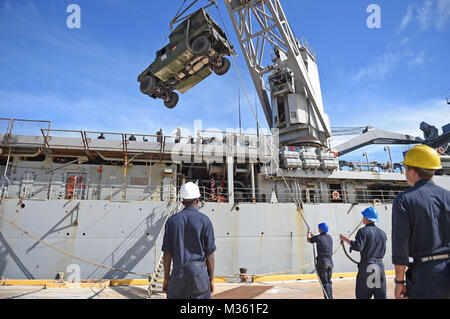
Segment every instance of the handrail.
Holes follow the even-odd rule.
[[[77,184],[72,196],[68,197],[65,183],[59,186],[59,196],[55,197],[52,193],[56,192],[54,184],[50,188],[43,187],[49,183],[37,182],[27,182],[27,195],[22,199],[47,199],[51,200],[66,199],[98,201],[96,200],[107,201],[137,201],[142,202],[149,201],[168,201],[162,200],[164,192],[164,187],[160,186],[155,187],[144,193],[143,190],[149,186],[139,185],[127,185],[127,190],[125,198],[122,197],[122,184],[118,183],[114,184]],[[391,192],[384,190],[365,190],[341,193],[341,197],[337,199],[333,198],[333,194],[325,190],[309,190],[301,189],[301,192],[294,192],[296,197],[302,198],[305,203],[371,203],[375,200],[385,203],[392,203],[395,198],[401,191],[398,190]],[[228,202],[228,187],[216,187],[215,192],[211,192],[210,187],[200,186],[201,199],[207,202]],[[240,202],[252,202],[252,188],[234,188],[235,201]],[[267,189],[255,188],[256,197],[255,202],[265,203],[270,202],[272,190]],[[288,203],[293,202],[288,191],[275,191],[278,203]],[[3,185],[4,194],[14,193],[19,192],[19,184],[11,183],[6,183],[9,185]],[[167,194],[168,200],[178,193],[178,186],[176,191],[173,185],[172,188]],[[17,194],[12,194],[10,199],[24,197]],[[34,194],[35,189],[44,190]]]
[[[6,140],[9,136],[9,131],[12,119],[10,118],[0,118],[0,121],[8,121],[8,125],[4,134],[3,134]],[[6,142],[5,144],[7,144]]]

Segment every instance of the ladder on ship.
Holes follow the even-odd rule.
[[[149,285],[147,295],[148,300],[153,294],[162,293],[163,293],[163,285],[159,280],[164,278],[163,252],[162,254],[162,251],[157,265],[155,268],[154,273],[152,273],[149,277]]]
[[[161,251],[158,261],[155,265],[154,272],[148,277],[149,283],[147,294],[147,299],[151,298],[152,294],[163,293],[163,285],[160,280],[164,278],[163,252]],[[156,262],[157,248],[157,244],[164,232],[166,222],[170,217],[178,212],[181,208],[181,202],[177,196],[174,202],[172,207],[159,233],[154,246],[155,248],[155,260]]]

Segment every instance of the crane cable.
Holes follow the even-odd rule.
[[[171,20],[170,25],[170,33],[173,29],[173,25],[178,22],[178,19],[187,11],[197,2],[198,2],[198,0],[194,0],[189,6],[180,13],[181,10],[185,4],[187,0],[184,0],[181,6],[178,10],[174,18]]]

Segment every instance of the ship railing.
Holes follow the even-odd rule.
[[[115,140],[131,141],[156,142],[160,143],[164,140],[168,143],[173,143],[178,142],[182,143],[199,142],[210,143],[212,138],[221,143],[225,143],[227,136],[233,137],[235,143],[248,144],[248,141],[258,141],[263,138],[271,140],[271,134],[244,133],[233,131],[223,132],[225,131],[203,130],[196,131],[196,136],[179,136],[178,138],[176,133],[166,135],[163,133],[160,137],[156,134],[144,134],[117,132],[95,131],[73,130],[59,129],[51,128],[51,121],[43,120],[16,119],[12,118],[0,118],[0,135],[4,138],[12,136],[15,129],[16,134],[25,135],[31,134],[35,135],[36,128],[24,127],[17,128],[17,123],[28,124],[39,123],[39,129],[44,138],[44,144],[48,145],[50,140],[55,137],[80,137],[84,140],[92,141],[96,139]],[[61,145],[53,145],[54,146],[67,146],[66,144]],[[42,127],[43,122],[46,126]]]
[[[300,191],[293,189],[292,194],[284,189],[281,191],[269,189],[241,187],[234,187],[234,202],[271,202],[272,200],[276,202],[292,202],[292,195],[296,201],[301,199],[305,203],[372,203],[376,202],[387,203],[392,203],[397,195],[404,190],[375,190],[359,189],[348,192],[344,190],[328,189],[308,189],[302,188]],[[214,201],[224,202],[228,202],[228,187],[215,186],[212,190],[210,186],[199,186],[202,197],[201,199],[207,202],[216,202]],[[177,192],[180,190],[178,186]]]
[[[125,196],[123,196],[122,178],[107,184],[100,184],[79,182],[74,185],[62,183],[56,184],[55,183],[26,181],[9,183],[2,178],[2,196],[9,198],[32,199],[48,199],[52,200],[61,199],[72,200],[131,201],[160,201],[169,202],[174,200],[179,192],[180,186],[175,187],[172,183],[160,186],[140,185],[126,185]],[[397,195],[404,190],[380,189],[354,189],[347,191],[342,189],[298,188],[292,188],[292,196],[283,186],[277,189],[265,188],[234,187],[234,202],[253,202],[266,203],[275,202],[286,203],[293,202],[292,197],[297,201],[301,200],[305,203],[365,203],[370,204],[375,202],[386,203],[392,203]],[[229,192],[228,187],[221,187],[221,182],[217,181],[213,187],[203,185],[199,186],[202,201],[209,202],[228,202]]]
[[[126,141],[126,144],[129,144],[131,142],[152,142],[161,143],[163,136],[159,137],[158,135],[154,134],[148,134],[126,133],[119,133],[96,131],[82,131],[90,141],[95,140],[117,140]]]
[[[121,151],[125,154],[131,151],[147,151],[156,152],[161,155],[166,153],[167,144],[215,145],[220,146],[225,146],[230,145],[252,149],[259,149],[260,155],[266,156],[269,152],[265,147],[271,143],[271,136],[267,135],[245,134],[238,134],[228,135],[224,132],[202,131],[202,134],[195,137],[191,136],[161,135],[162,136],[155,135],[128,133],[122,133],[95,131],[68,130],[58,129],[41,129],[41,133],[45,141],[39,145],[48,148],[81,148],[88,152],[106,150],[117,151]],[[68,138],[78,138],[72,140]],[[151,141],[152,143],[144,144]]]
[[[154,142],[159,143],[160,141],[156,135],[128,133],[123,133],[100,131],[65,130],[63,129],[41,129],[41,132],[44,138],[44,143],[47,148],[64,147],[82,147],[87,151],[103,149],[118,150],[126,152],[127,150],[127,146],[132,142]],[[57,139],[60,138],[81,138],[82,144],[79,143],[79,140],[74,140],[72,145],[68,139]],[[104,140],[106,143],[98,143]],[[158,146],[158,150],[162,149]]]
[[[143,201],[141,202],[150,201],[163,201],[168,202],[173,201],[176,197],[175,189],[172,185],[154,187],[139,185],[141,186],[132,185],[128,185],[124,197],[123,194],[123,185],[119,184],[99,185],[88,185],[85,193],[80,189],[74,194],[75,199],[105,200],[112,201]]]
[[[206,202],[228,202],[228,188],[219,186],[215,186],[212,190],[210,186],[199,186],[200,194],[201,195],[200,200]],[[179,193],[181,186],[181,185],[176,188],[177,195]]]
[[[33,183],[22,183],[22,185],[6,185],[3,189],[3,194],[7,194],[13,190],[14,195],[10,194],[11,196],[6,195],[7,198],[14,198],[40,200],[64,200],[117,201],[172,201],[176,196],[175,188],[170,186],[159,186],[155,187],[141,186],[127,186],[127,190],[124,199],[122,195],[123,189],[123,184],[88,184],[80,183],[68,186],[67,184],[52,184],[35,182]]]
[[[3,138],[6,138],[8,136],[12,120],[11,118],[0,118],[0,134],[1,134]]]
[[[397,195],[404,190],[378,190],[358,189],[350,191],[346,191],[341,189],[323,189],[317,188],[313,189],[303,188],[299,191],[297,190],[293,190],[293,195],[296,200],[300,199],[305,203],[363,203],[367,204],[378,203],[392,203]],[[273,191],[278,202],[292,202],[292,198],[291,193],[284,191]],[[267,192],[266,198],[270,201],[272,196],[271,191]]]
[[[300,42],[299,40],[299,45],[307,50],[314,58],[315,61],[317,58],[316,52],[315,51],[310,44],[306,39],[305,37],[301,37]]]
[[[185,144],[222,145],[231,145],[248,149],[258,149],[261,156],[264,157],[268,156],[269,152],[266,147],[272,144],[272,136],[265,134],[254,134],[246,132],[244,133],[232,131],[227,132],[219,131],[205,130],[197,131],[195,136],[177,136],[176,133],[167,135],[127,133],[116,132],[73,130],[59,129],[51,128],[51,122],[47,121],[0,118],[1,143],[5,146],[24,145],[29,145],[34,147],[50,149],[54,148],[67,149],[84,149],[87,154],[100,150],[122,151],[125,157],[128,152],[134,152],[138,151],[155,153],[159,153],[161,159],[167,148],[167,144],[172,144],[181,143]],[[17,123],[26,123],[28,126],[30,123],[39,124],[39,128],[30,130],[30,127],[17,127]],[[42,138],[33,133],[37,130],[41,132]],[[20,135],[20,139],[14,137],[13,135]],[[47,123],[46,127],[42,127],[42,123]],[[153,142],[147,144],[144,142]]]
[[[44,129],[40,129],[45,139],[50,141],[54,137],[80,137],[84,140],[91,142],[95,140],[113,140],[130,142],[154,142],[161,143],[161,142],[174,144],[178,143],[189,144],[226,144],[227,140],[227,136],[234,136],[234,145],[245,146],[255,146],[259,143],[257,134],[240,134],[226,135],[229,133],[214,131],[201,131],[201,134],[197,136],[178,136],[175,134],[158,136],[158,135],[147,134],[125,133],[98,131],[67,130],[61,129]],[[261,135],[260,138],[270,139],[271,135]],[[68,146],[65,144],[52,144],[52,146]]]
[[[251,202],[264,203],[277,202],[284,203],[293,202],[292,195],[296,201],[301,200],[305,203],[361,203],[370,204],[379,202],[382,203],[392,203],[401,190],[359,190],[348,192],[340,190],[328,189],[309,189],[293,190],[292,194],[286,190],[281,191],[269,189],[254,188],[234,187],[234,202]],[[210,202],[219,201],[228,201],[228,188],[215,188],[215,192],[212,192],[210,187],[200,187],[203,199]]]
[[[0,118],[0,130],[2,137],[2,141],[3,145],[8,146],[12,143],[14,145],[16,141],[11,137],[14,135],[14,131],[20,131],[20,133],[25,135],[32,134],[36,129],[34,126],[37,124],[41,127],[43,123],[47,124],[47,130],[49,130],[51,125],[51,121],[43,120],[14,119],[12,118]],[[29,139],[20,141],[20,145],[33,145],[42,146],[42,142],[33,138]]]
[[[0,196],[1,199],[8,198],[9,187],[10,181],[6,178],[8,177],[2,177],[1,181]]]

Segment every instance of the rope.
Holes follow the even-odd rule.
[[[187,0],[184,0],[181,6],[177,12],[175,16],[170,23],[170,33],[173,29],[173,26],[181,16],[191,8],[198,0],[194,0],[187,8],[180,13],[181,10],[185,4]]]
[[[325,289],[321,279],[318,273],[317,267],[316,252],[315,248],[315,244],[313,244],[313,253],[315,269],[319,280],[318,280],[319,282],[324,295],[325,299],[330,299],[330,296],[329,298],[328,294]]]
[[[179,16],[179,14],[181,10],[184,6],[187,0],[184,0],[182,4],[175,15],[175,16],[172,20],[172,21],[176,20]]]
[[[348,259],[352,261],[353,263],[358,264],[359,264],[359,262],[352,258],[347,251],[344,245],[344,243],[341,239],[340,244],[342,247],[344,252]]]
[[[352,258],[350,255],[347,251],[344,245],[344,243],[341,239],[340,244],[347,258],[351,261],[356,264],[359,264],[359,262]],[[357,227],[348,235],[351,236],[352,236],[361,225],[364,222],[361,220]],[[375,203],[374,204],[375,206]]]

